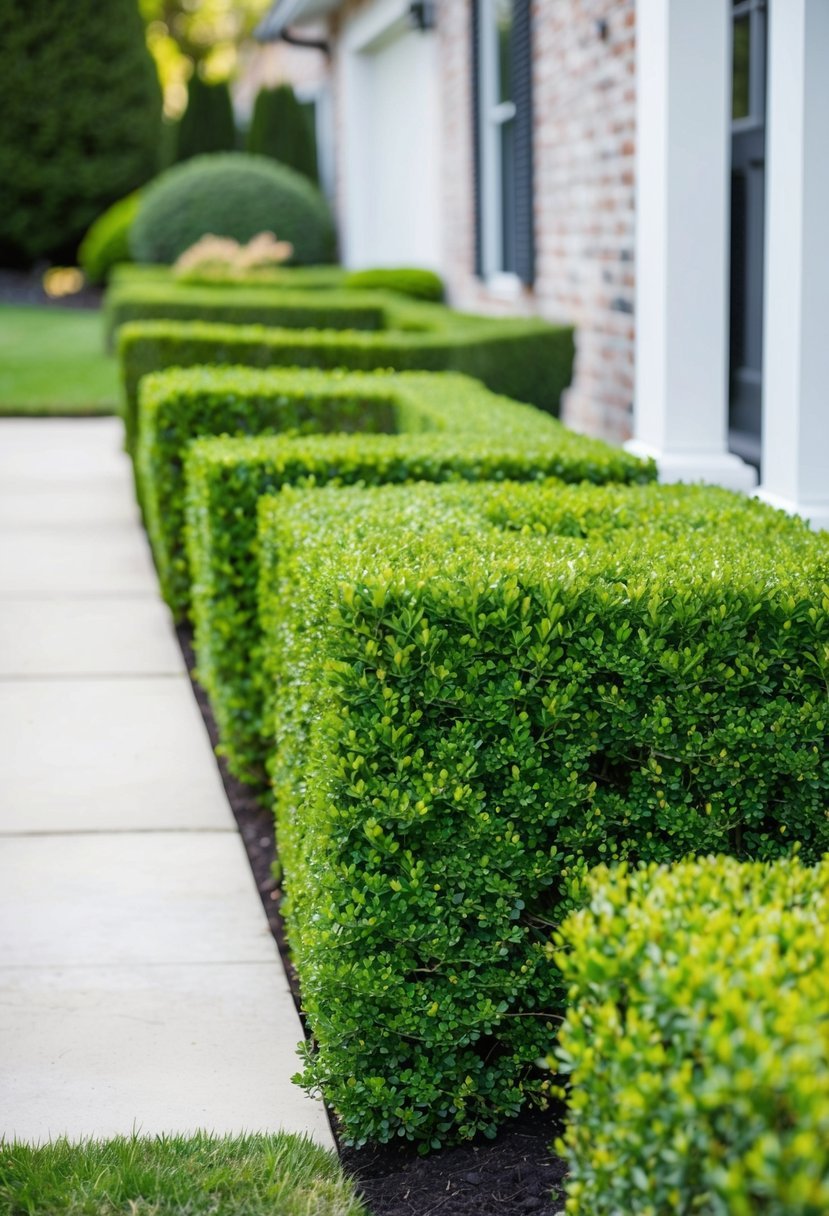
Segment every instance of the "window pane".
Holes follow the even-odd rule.
[[[732,119],[740,119],[748,117],[750,113],[750,17],[746,15],[735,19],[733,27],[733,70],[732,93]]]
[[[512,0],[494,0],[494,5],[498,50],[498,85],[496,94],[498,103],[504,102],[512,99]]]

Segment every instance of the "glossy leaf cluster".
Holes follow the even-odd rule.
[[[823,1216],[829,1206],[829,856],[812,869],[791,858],[769,865],[716,858],[636,871],[598,869],[590,876],[588,905],[568,918],[559,935],[556,959],[569,985],[571,1004],[560,1037],[556,1066],[570,1074],[569,1125],[558,1147],[569,1162],[568,1211],[574,1214],[652,1216],[699,1213],[705,1216]]]

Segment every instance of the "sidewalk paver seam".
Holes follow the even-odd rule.
[[[0,529],[6,586],[0,593],[5,644],[0,652],[0,731],[9,749],[0,801],[0,983],[0,1137],[38,1141],[65,1130],[74,1139],[112,1135],[139,1126],[149,1133],[183,1133],[210,1125],[227,1132],[287,1130],[305,1132],[330,1149],[335,1145],[324,1107],[292,1085],[302,1027],[230,807],[168,615],[104,611],[104,605],[162,605],[147,541],[132,500],[131,469],[121,447],[118,419],[0,420]],[[142,671],[136,653],[158,669]],[[108,616],[106,643],[98,621]],[[117,517],[97,518],[98,506]]]

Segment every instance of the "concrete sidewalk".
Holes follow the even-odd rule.
[[[224,1132],[289,1130],[308,1133],[325,1146],[333,1144],[324,1109],[291,1084],[302,1032],[281,963],[266,922],[158,585],[131,493],[131,476],[117,419],[0,420],[0,1031],[0,1136],[27,1139],[209,1130]]]

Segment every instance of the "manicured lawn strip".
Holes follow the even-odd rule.
[[[78,1144],[60,1140],[38,1147],[0,1141],[0,1216],[128,1216],[268,1216],[365,1216],[365,1208],[355,1197],[353,1186],[342,1172],[335,1156],[301,1137],[292,1135],[217,1137],[202,1133],[191,1136],[132,1137]]]
[[[566,430],[555,420],[519,404],[489,394],[478,383],[458,376],[405,376],[376,378],[377,403],[393,409],[399,427],[424,430],[416,434],[201,439],[190,446],[185,468],[188,556],[184,566],[180,540],[169,532],[181,509],[168,492],[162,501],[148,490],[145,502],[146,517],[167,585],[176,592],[175,607],[181,608],[188,578],[193,578],[191,607],[200,680],[209,694],[230,768],[240,779],[258,782],[263,774],[263,742],[261,736],[262,685],[258,654],[256,508],[258,498],[288,485],[361,484],[499,480],[536,481],[553,476],[572,481],[644,481],[653,477],[653,468],[616,449]],[[169,490],[170,458],[155,455],[156,485]],[[372,377],[345,377],[343,386],[364,384],[363,403],[370,404]],[[168,436],[176,423],[163,421],[157,432]],[[142,485],[152,480],[142,467]]]
[[[39,415],[114,414],[118,407],[118,377],[116,360],[102,352],[100,313],[84,310],[0,305],[0,415]]]
[[[773,860],[801,841],[803,861],[816,861],[829,847],[829,722],[826,693],[829,658],[828,536],[811,533],[802,522],[725,491],[700,487],[571,487],[473,484],[284,492],[260,503],[260,612],[265,666],[274,709],[274,788],[290,937],[315,1046],[308,1046],[304,1080],[322,1088],[354,1141],[406,1136],[428,1147],[491,1130],[532,1100],[543,1100],[550,1077],[533,1065],[551,1049],[567,990],[547,951],[551,930],[583,899],[585,875],[600,861],[669,862],[698,852]]]
[[[570,1165],[568,1212],[605,1216],[646,1211],[821,1216],[829,1207],[829,857],[811,869],[790,857],[771,866],[719,857],[633,872],[601,867],[590,875],[588,905],[568,918],[557,937],[559,962],[574,998],[562,1029],[554,1066],[570,1075],[569,1125],[557,1148]]]

